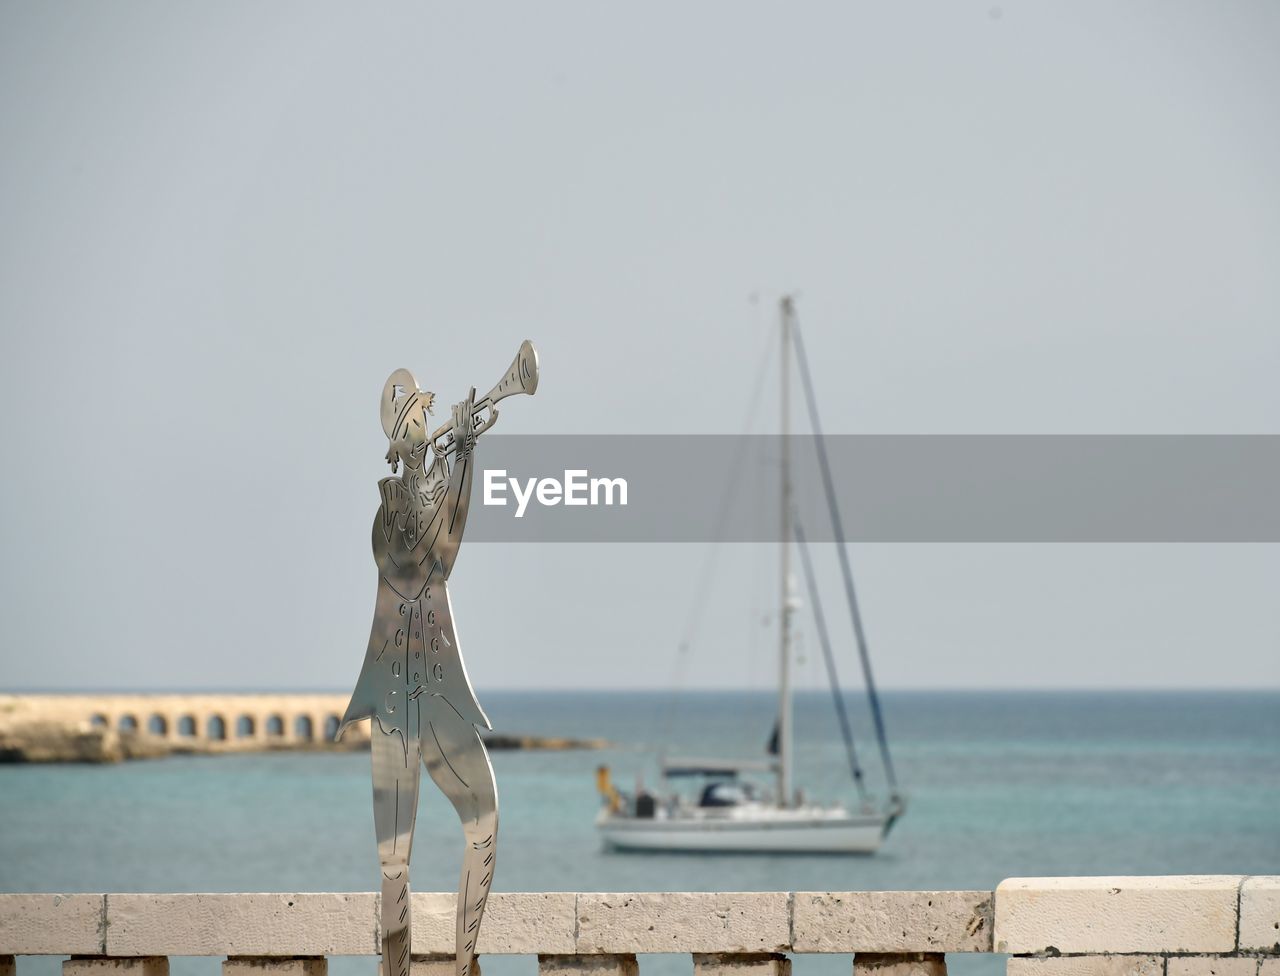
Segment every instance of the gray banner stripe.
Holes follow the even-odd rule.
[[[826,438],[849,541],[940,542],[1280,542],[1280,437],[1272,435],[1100,436],[903,436],[841,435]],[[478,469],[467,533],[468,541],[539,542],[625,542],[772,541],[778,538],[779,437],[687,436],[494,436],[483,437],[476,451]],[[590,473],[584,477],[626,480],[627,505],[607,505],[601,489],[595,505],[540,504],[535,491],[519,519],[511,477],[526,491],[530,478],[563,482],[569,469]],[[810,542],[834,542],[811,437],[792,437],[793,477],[800,518]],[[503,491],[489,490],[492,501],[504,496],[506,505],[486,505],[486,476],[492,486],[502,477]],[[550,501],[556,490],[548,483],[542,497]]]

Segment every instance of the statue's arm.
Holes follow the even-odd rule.
[[[390,539],[393,530],[396,526],[396,519],[405,512],[408,506],[408,492],[401,478],[389,477],[380,480],[378,484],[381,502],[377,517],[377,524],[386,539]]]
[[[432,548],[440,563],[444,578],[448,578],[464,533],[469,508],[476,439],[474,416],[475,392],[473,387],[467,398],[452,408],[453,434],[454,447],[450,461],[438,457],[433,463],[433,476],[444,482],[444,497],[439,505],[429,536],[433,540]]]
[[[429,535],[434,541],[432,548],[439,559],[444,578],[448,578],[465,530],[468,515],[474,464],[474,454],[468,451],[464,457],[455,457],[448,467],[447,479],[441,471],[444,488],[443,498],[437,509]],[[441,468],[445,468],[445,462],[440,461],[436,464]]]

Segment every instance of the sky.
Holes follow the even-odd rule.
[[[748,405],[761,352],[775,341],[777,297],[794,292],[830,434],[1276,434],[1280,392],[1280,126],[1280,8],[1265,2],[513,4],[121,3],[0,3],[0,402],[1,688],[347,688],[355,681],[367,638],[376,580],[368,543],[386,447],[375,405],[388,373],[406,366],[446,404],[495,382],[523,338],[540,348],[540,391],[503,408],[504,433],[739,433],[754,414],[768,433],[775,404]],[[1273,545],[875,544],[850,549],[878,675],[887,688],[1280,687],[1280,547]],[[704,609],[694,613],[704,545],[465,545],[450,586],[464,654],[476,689],[770,686],[776,547],[738,545],[717,557]],[[801,683],[818,683],[811,624],[801,615]],[[840,587],[830,546],[815,554],[834,609]],[[852,684],[850,635],[833,622],[838,653]]]

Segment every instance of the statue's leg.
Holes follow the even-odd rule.
[[[418,798],[420,773],[417,741],[406,742],[402,730],[384,732],[375,716],[371,731],[374,815],[382,879],[382,976],[409,976],[411,943],[410,862],[414,823]]]
[[[456,961],[458,976],[469,976],[477,938],[491,883],[495,864],[498,819],[496,786],[486,749],[474,725],[460,716],[445,701],[433,700],[429,714],[424,708],[421,750],[426,767],[433,780],[449,799],[461,820],[466,841],[459,886],[456,928]]]

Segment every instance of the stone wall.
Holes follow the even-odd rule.
[[[1035,878],[1006,880],[995,891],[674,893],[493,893],[478,947],[482,954],[537,954],[542,976],[637,976],[637,953],[685,953],[693,956],[695,976],[733,972],[739,976],[788,976],[792,954],[843,953],[866,976],[946,976],[946,953],[1007,952],[1009,976],[1280,976],[1280,877],[1175,876],[1171,877]],[[13,976],[17,955],[70,955],[64,976],[92,976],[89,969],[133,969],[141,976],[165,976],[169,955],[226,956],[225,976],[249,969],[323,976],[327,955],[375,955],[378,951],[378,897],[373,894],[144,894],[0,895],[0,976]],[[446,962],[453,948],[454,895],[415,893],[413,953],[421,976],[451,976]]]

